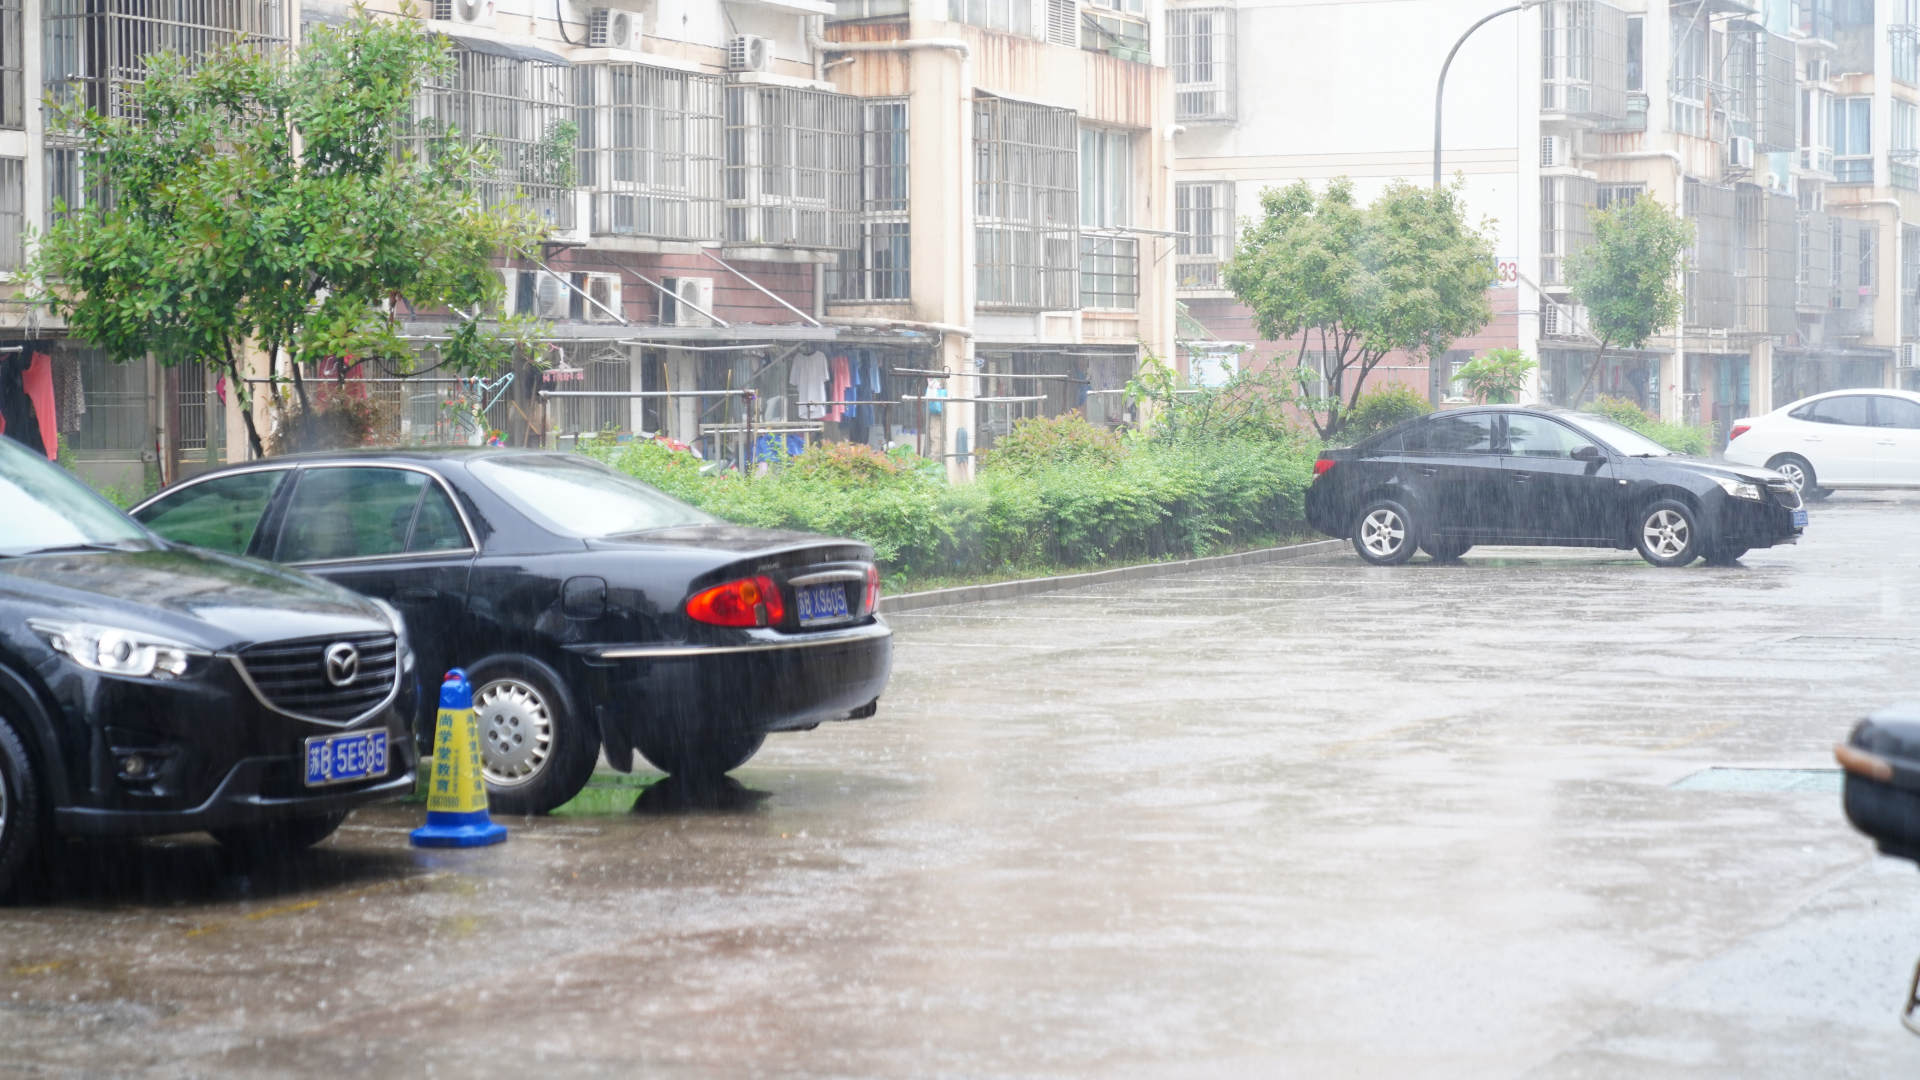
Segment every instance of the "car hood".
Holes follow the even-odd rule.
[[[1694,457],[1677,455],[1668,457],[1636,459],[1665,466],[1682,468],[1708,477],[1720,477],[1764,484],[1770,482],[1786,482],[1785,477],[1771,469],[1759,466],[1750,466],[1710,461]]]
[[[169,545],[145,550],[68,552],[0,559],[0,599],[32,607],[45,604],[47,617],[68,617],[112,626],[160,633],[186,644],[217,651],[240,648],[262,641],[389,631],[392,625],[378,606],[351,592],[285,568],[192,548]]]

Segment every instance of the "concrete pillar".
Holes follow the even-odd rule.
[[[1772,400],[1772,384],[1774,343],[1769,339],[1763,339],[1755,344],[1750,352],[1749,389],[1749,415],[1756,416],[1771,411],[1775,406]]]
[[[971,63],[952,50],[926,49],[906,53],[912,91],[909,97],[909,226],[913,237],[911,255],[911,318],[946,325],[973,326],[975,283],[973,196],[973,92]],[[975,380],[969,377],[974,370],[972,338],[950,332],[941,337],[937,367],[957,374],[945,381],[948,394],[955,397],[976,396]],[[955,455],[974,452],[974,406],[956,402],[943,406],[935,454]],[[946,456],[949,478],[960,482],[970,476],[969,458]],[[916,21],[916,32],[933,29]]]

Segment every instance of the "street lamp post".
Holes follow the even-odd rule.
[[[1442,129],[1442,106],[1446,77],[1453,58],[1473,33],[1488,22],[1504,14],[1525,10],[1543,4],[1547,0],[1522,0],[1522,2],[1503,7],[1484,16],[1467,29],[1455,43],[1447,55],[1440,72],[1436,88],[1433,165],[1433,185],[1437,190],[1441,185]]]

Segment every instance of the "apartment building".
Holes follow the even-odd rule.
[[[1470,206],[1497,218],[1505,290],[1494,296],[1496,313],[1517,313],[1511,330],[1497,320],[1474,346],[1508,340],[1541,359],[1537,397],[1560,405],[1597,392],[1630,399],[1666,416],[1720,424],[1818,391],[1845,386],[1915,385],[1920,282],[1919,211],[1920,18],[1914,0],[1647,0],[1551,0],[1489,22],[1456,57],[1447,86],[1444,168],[1466,171]],[[1233,240],[1220,218],[1256,209],[1257,189],[1293,176],[1410,174],[1415,120],[1430,120],[1433,81],[1449,43],[1496,4],[1370,5],[1211,9],[1215,27],[1263,20],[1258,40],[1307,31],[1341,40],[1371,27],[1400,36],[1411,75],[1384,74],[1389,90],[1360,92],[1373,126],[1358,124],[1354,106],[1331,101],[1326,132],[1290,145],[1268,115],[1209,120],[1210,87],[1227,69],[1207,56],[1234,56],[1245,80],[1246,48],[1175,49],[1173,67],[1184,133],[1176,202],[1181,238],[1180,295],[1223,338],[1240,329],[1211,269]],[[1591,239],[1590,213],[1647,194],[1680,211],[1697,229],[1684,276],[1682,325],[1634,350],[1610,348],[1599,372],[1589,373],[1598,346],[1568,288],[1567,259]],[[1402,117],[1380,108],[1387,96],[1409,103]],[[1319,160],[1301,160],[1301,146],[1333,148]],[[1434,371],[1429,384],[1440,399],[1446,373]],[[1505,146],[1526,148],[1509,163]]]
[[[817,439],[912,445],[946,458],[957,474],[1018,416],[1082,408],[1097,419],[1119,419],[1119,391],[1145,351],[1173,350],[1171,104],[1159,7],[1148,0],[760,0],[426,0],[409,17],[385,0],[375,10],[447,36],[455,71],[417,99],[419,136],[455,131],[493,152],[483,199],[532,207],[548,224],[544,242],[503,262],[508,310],[536,315],[550,326],[546,368],[504,392],[430,378],[401,381],[364,362],[352,370],[389,406],[390,436],[412,442],[482,437],[489,427],[561,442],[586,432],[669,436],[728,459]],[[46,128],[38,96],[81,94],[109,109],[157,50],[199,53],[234,40],[296,48],[304,27],[344,21],[349,6],[337,0],[0,0],[0,269],[20,265],[24,225],[89,196],[83,151]],[[168,476],[246,453],[233,398],[199,372],[110,364],[18,299],[0,305],[4,333],[81,370],[87,407],[68,443],[101,476],[159,457]],[[427,363],[457,313],[401,312]],[[487,407],[481,424],[449,427],[463,402]],[[541,398],[530,391],[540,389],[600,396]]]

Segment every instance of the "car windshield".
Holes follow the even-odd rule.
[[[714,523],[718,520],[645,484],[585,460],[560,456],[529,456],[475,462],[474,471],[490,488],[509,498],[559,532],[582,537],[603,537],[677,526]]]
[[[1676,452],[1640,433],[1606,418],[1590,414],[1567,414],[1560,418],[1564,420],[1623,454],[1639,457],[1676,456]]]
[[[147,546],[150,538],[139,526],[68,473],[10,439],[0,438],[0,541],[0,557],[79,548]]]

